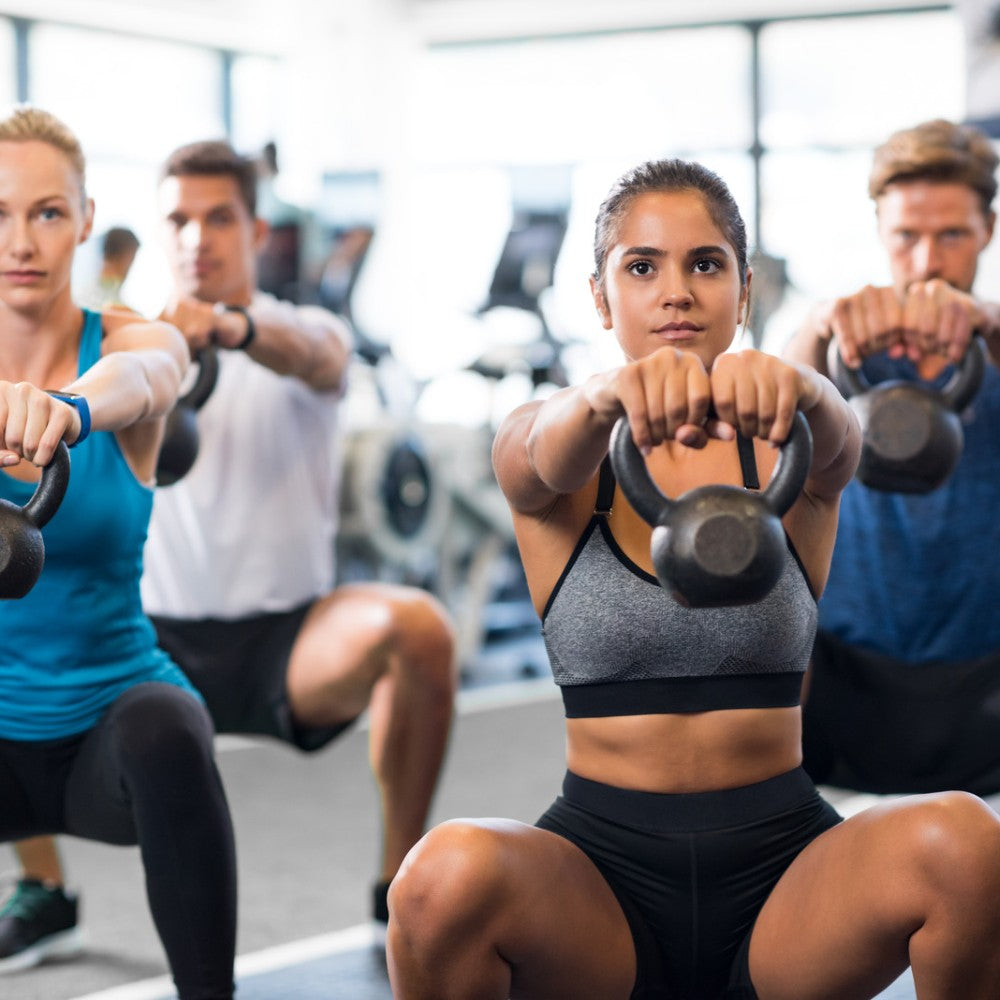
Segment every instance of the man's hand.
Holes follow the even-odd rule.
[[[171,299],[161,314],[160,318],[178,328],[186,339],[192,356],[196,355],[201,350],[214,342],[217,320],[212,304],[191,298]]]
[[[213,304],[190,298],[182,298],[169,301],[160,318],[178,328],[187,340],[192,356],[212,343],[226,349],[236,348],[245,341],[248,330],[248,320],[241,312],[228,310],[224,304]]]
[[[914,283],[907,290],[904,308],[904,327],[902,348],[897,348],[897,356],[904,353],[916,363],[925,354],[941,354],[955,364],[964,357],[974,331],[988,326],[987,315],[975,298],[938,278],[925,282]]]
[[[842,358],[849,367],[858,367],[866,356],[886,350],[893,351],[903,340],[904,308],[894,289],[869,285],[854,294],[837,299],[830,303],[827,321],[830,334],[836,339]]]
[[[939,354],[956,363],[964,356],[974,330],[987,328],[992,323],[988,310],[972,296],[939,279],[911,284],[901,298],[893,288],[868,286],[851,295],[836,299],[829,304],[826,320],[831,336],[836,339],[841,355],[848,366],[857,368],[867,356],[884,351],[894,358],[906,356],[915,363],[928,354]]]

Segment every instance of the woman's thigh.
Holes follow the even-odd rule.
[[[462,994],[442,990],[442,995],[506,996],[552,1000],[628,1000],[635,980],[635,953],[629,926],[613,891],[582,850],[556,834],[509,820],[450,821],[434,829],[412,850],[395,882],[390,902],[390,964],[396,996],[405,997],[431,995],[410,989],[409,980],[429,965],[458,984],[483,983],[481,989]]]
[[[878,805],[849,819],[818,837],[798,856],[779,881],[759,915],[750,943],[750,972],[760,1000],[807,1000],[834,996],[844,999],[872,997],[894,981],[911,962],[914,936],[928,925],[930,915],[957,924],[962,918],[961,903],[956,907],[948,900],[979,899],[983,883],[1000,885],[996,863],[991,870],[975,862],[996,853],[1000,861],[1000,823],[981,801],[962,792],[939,795],[915,796]],[[964,936],[970,947],[985,925],[976,919],[973,902],[967,915],[972,925]]]

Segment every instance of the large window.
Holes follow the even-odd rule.
[[[505,234],[490,198],[501,196],[483,173],[564,166],[573,177],[567,234],[548,301],[550,325],[557,336],[602,344],[608,339],[597,323],[587,286],[595,212],[611,181],[625,168],[647,157],[681,156],[699,159],[723,175],[743,209],[752,243],[780,260],[791,283],[767,330],[767,346],[778,348],[811,300],[886,277],[865,185],[872,146],[896,129],[936,116],[962,119],[965,103],[965,59],[961,22],[953,11],[941,9],[832,17],[798,17],[751,23],[433,47],[422,54],[407,93],[409,195],[434,208],[419,214],[421,231],[394,237],[412,249],[408,291],[433,288],[434,329],[452,329],[467,343],[472,339],[469,301],[489,287],[488,260],[496,261]],[[376,303],[372,285],[372,319],[385,337],[407,339],[414,327],[383,298]],[[456,260],[449,248],[475,242],[483,252]],[[437,280],[428,272],[443,266],[447,274],[477,283],[476,290],[458,281]],[[507,219],[512,218],[513,200],[508,194]]]
[[[17,75],[18,71],[14,28],[9,21],[0,19],[0,102],[7,104],[13,103],[17,98]]]
[[[938,116],[954,118],[963,115],[965,84],[961,22],[950,11],[878,16],[822,18],[768,24],[760,31],[761,103],[760,138],[767,149],[814,147],[822,149],[875,145],[896,127]]]
[[[246,151],[260,150],[267,142],[277,140],[283,102],[290,98],[282,93],[281,66],[276,58],[251,55],[236,56],[232,61],[231,78],[232,110],[231,115],[231,140],[238,149]]]
[[[583,162],[610,156],[630,161],[660,154],[669,149],[746,148],[752,136],[749,89],[750,42],[745,30],[724,26],[711,32],[682,30],[625,33],[604,36],[430,49],[418,63],[410,94],[408,119],[415,156],[423,163],[526,163]]]
[[[239,150],[252,153],[276,139],[282,168],[278,191],[306,208],[319,202],[323,172],[370,171],[379,174],[376,235],[357,284],[355,316],[373,337],[398,343],[427,369],[435,350],[448,359],[498,335],[477,317],[524,185],[558,176],[566,198],[567,231],[545,306],[554,335],[604,344],[587,289],[594,213],[609,184],[623,169],[645,158],[679,155],[701,160],[725,176],[743,209],[752,242],[784,262],[791,287],[767,334],[776,347],[807,301],[885,276],[864,183],[872,146],[892,130],[936,115],[961,119],[965,105],[965,50],[960,18],[942,4],[939,9],[820,17],[805,16],[716,25],[409,48],[393,104],[399,114],[364,117],[365,96],[307,90],[316,107],[287,92],[295,79],[288,60],[29,20],[17,22],[27,44],[18,48],[11,22],[0,18],[0,99],[14,99],[20,80],[30,100],[56,111],[79,133],[89,157],[89,187],[97,202],[96,234],[117,223],[134,227],[144,243],[127,289],[138,308],[152,312],[165,295],[165,268],[158,252],[154,194],[156,166],[166,152],[181,142],[227,133]],[[359,122],[375,136],[360,156],[349,140]],[[94,270],[96,242],[79,254],[78,272]]]
[[[773,317],[767,331],[766,346],[778,350],[795,328],[810,301],[889,279],[884,255],[876,241],[873,206],[866,194],[872,147],[885,139],[891,132],[935,117],[962,119],[965,102],[964,50],[960,21],[950,11],[780,22],[763,27],[760,37],[761,101],[760,131],[763,147],[759,180],[762,247],[786,261],[789,285],[783,307]]]
[[[33,25],[29,38],[29,89],[32,101],[56,113],[74,128],[91,156],[156,162],[173,147],[197,137],[218,136],[224,133],[221,99],[221,63],[213,51],[184,45],[54,25]]]
[[[149,314],[159,310],[167,293],[167,273],[158,246],[158,222],[155,202],[156,172],[163,158],[177,146],[191,141],[229,136],[238,148],[252,154],[277,133],[278,112],[277,59],[251,55],[233,55],[207,47],[44,22],[27,22],[27,99],[61,117],[79,137],[88,160],[88,190],[96,204],[94,238],[76,254],[74,280],[79,284],[89,283],[99,266],[99,238],[110,226],[125,225],[137,232],[142,245],[125,289],[128,303]],[[13,88],[19,73],[14,65],[12,31],[8,21],[0,21],[0,81]]]

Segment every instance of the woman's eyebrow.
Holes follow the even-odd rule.
[[[623,253],[623,256],[643,256],[660,257],[665,256],[665,252],[655,247],[641,246],[627,248]]]

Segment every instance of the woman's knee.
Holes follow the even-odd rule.
[[[916,818],[912,824],[910,842],[918,869],[931,892],[972,905],[983,899],[995,907],[1000,899],[1000,819],[979,797],[963,792],[947,792],[929,798],[915,806]]]
[[[409,939],[420,939],[430,946],[435,941],[447,941],[466,936],[471,928],[484,927],[487,914],[497,911],[502,899],[503,847],[501,833],[482,824],[454,819],[441,824],[430,831],[412,848],[390,886],[389,895],[390,922]]]
[[[147,776],[151,773],[171,773],[190,777],[193,772],[214,768],[213,727],[205,706],[189,692],[171,684],[142,684],[125,693],[114,707],[114,726],[124,772],[128,774]]]

